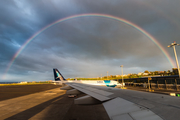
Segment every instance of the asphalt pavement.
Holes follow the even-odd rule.
[[[75,105],[73,100],[77,98],[68,98],[68,97],[62,89],[61,91],[59,85],[58,88],[43,91],[29,94],[18,97],[13,97],[14,95],[12,94],[17,94],[17,90],[16,92],[12,91],[11,95],[9,94],[12,98],[10,100],[9,96],[8,99],[0,101],[0,120],[28,120],[26,119],[33,120],[109,120],[109,118],[102,104],[90,105]],[[28,94],[31,91],[36,91],[34,90],[29,90]],[[20,89],[15,87],[14,89]],[[80,95],[83,96],[84,94]]]

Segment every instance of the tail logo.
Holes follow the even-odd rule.
[[[56,76],[57,74],[56,80],[58,78],[63,81],[63,79],[61,75],[60,76],[59,72],[56,71]]]
[[[60,77],[60,75],[56,70],[57,77],[56,78]]]
[[[54,73],[54,77],[55,81],[59,81],[59,80],[63,81],[67,81],[66,80],[58,70],[59,69],[54,68],[53,71]]]

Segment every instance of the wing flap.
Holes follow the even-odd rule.
[[[138,105],[128,101],[121,98],[116,98],[107,102],[103,103],[103,105],[105,108],[108,114],[110,119],[113,120],[125,120],[123,119],[132,120],[164,120],[157,115],[151,111],[150,110]]]
[[[116,98],[107,102],[103,103],[103,105],[105,108],[111,120],[125,120],[123,119],[132,120],[164,120],[157,115],[151,111],[150,110],[138,105],[128,101],[121,98]]]

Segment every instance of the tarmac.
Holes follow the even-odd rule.
[[[7,96],[6,94],[2,92],[1,88],[0,95],[4,100],[0,100],[0,120],[52,120],[109,120],[109,118],[102,104],[92,105],[75,105],[73,100],[77,98],[70,98],[66,95],[64,90],[59,90],[60,86],[55,86],[54,84],[54,87],[59,87],[57,88],[56,88],[39,92],[37,92],[39,90],[31,89],[27,89],[27,85],[26,87],[18,86],[13,86],[9,87],[9,91],[11,88],[11,93],[10,90]],[[40,85],[36,86],[36,89],[43,87],[45,87],[43,85]],[[3,96],[4,94],[8,99],[5,100]],[[16,95],[22,94],[23,91],[23,96],[18,96]],[[8,87],[6,87],[7,92],[8,91]],[[32,91],[34,92],[36,91],[36,93],[31,93]],[[29,95],[24,95],[24,93],[26,93]],[[33,86],[29,86],[32,87],[33,89]]]
[[[30,85],[14,85],[4,86],[0,86],[0,101],[9,99],[21,96],[30,94],[39,92],[55,88],[59,88],[61,86],[57,86],[52,84],[34,84]]]
[[[103,105],[102,104],[90,105],[75,105],[73,100],[77,98],[68,98],[68,97],[65,93],[66,91],[60,89],[61,86],[57,85],[47,84],[44,85],[32,85],[10,86],[1,86],[0,89],[0,120],[54,120],[109,120],[109,118]],[[179,91],[167,90],[155,90],[154,92],[162,94],[166,94],[168,95],[171,93],[176,92],[174,93],[179,93]],[[147,92],[147,88],[138,87],[126,86],[127,90],[128,89]],[[84,94],[81,95],[77,97],[80,97],[86,95]]]

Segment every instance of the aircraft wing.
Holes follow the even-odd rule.
[[[110,120],[163,120],[161,119],[170,120],[179,120],[180,118],[179,116],[180,112],[180,97],[175,97],[167,95],[158,94],[145,92],[137,91],[122,89],[107,87],[99,86],[84,84],[76,82],[68,82],[57,69],[53,69],[54,72],[54,76],[56,81],[60,81],[64,84],[66,84],[67,85],[63,87],[60,89],[67,90],[65,94],[70,94],[74,95],[82,93],[88,94],[86,96],[80,97],[74,100],[75,105],[76,104],[87,104],[102,103],[109,116]]]
[[[96,99],[102,103],[109,116],[110,120],[161,120],[165,119],[170,120],[174,120],[179,119],[180,107],[180,98],[166,95],[151,93],[136,91],[121,89],[113,88],[98,86],[84,84],[78,83],[66,83],[66,84],[75,89],[82,92],[95,99]],[[76,102],[76,101],[80,100],[83,101],[84,97],[80,98],[75,99],[75,104],[76,103],[80,103],[81,105],[81,102]]]
[[[91,96],[96,99],[102,102],[105,101],[110,100],[112,97],[109,96],[113,94],[113,93],[107,90],[103,90],[102,87],[98,86],[84,84],[78,83],[67,83],[67,85],[71,86],[71,87],[76,89],[86,94]]]

